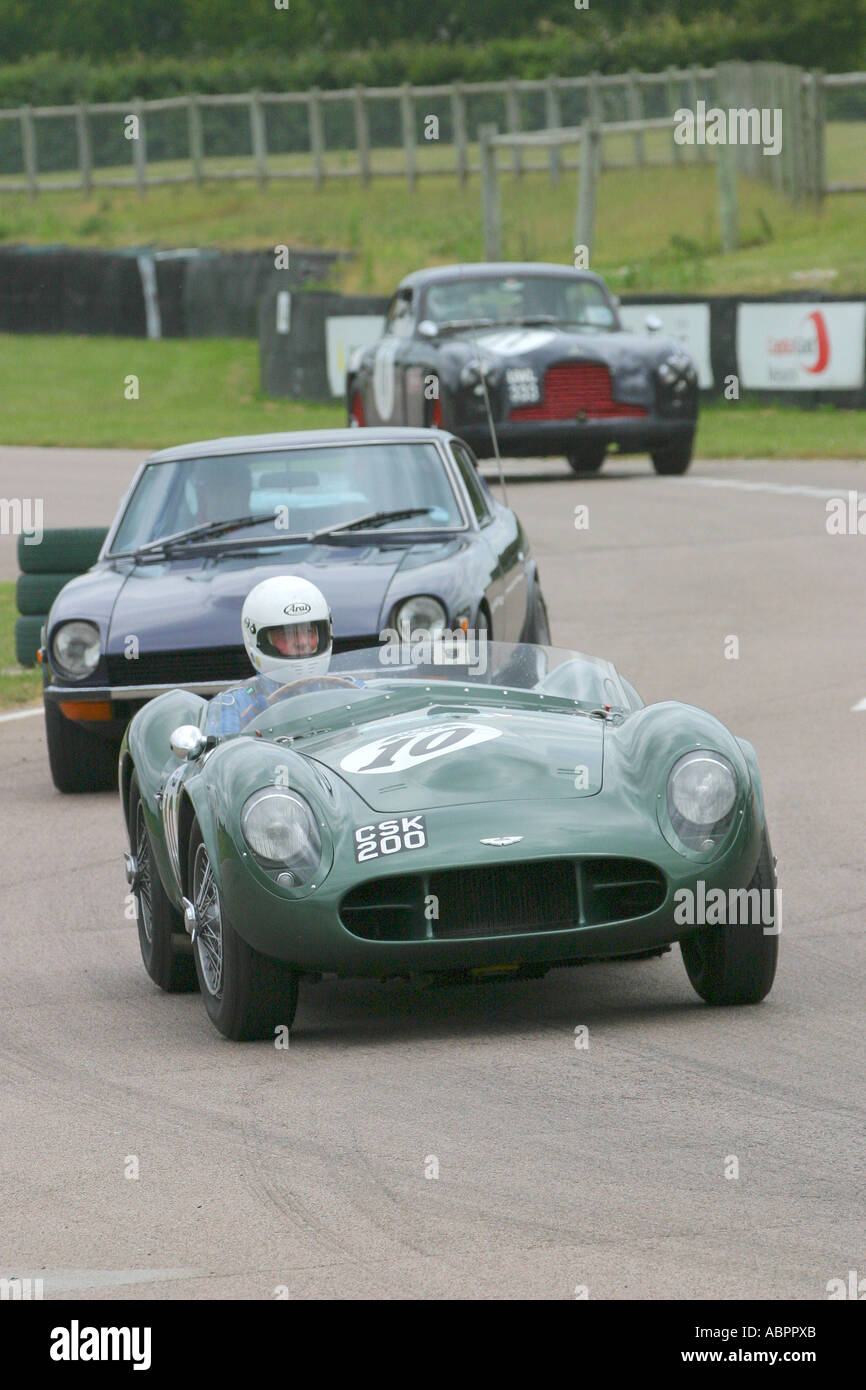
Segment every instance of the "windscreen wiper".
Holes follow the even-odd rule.
[[[274,512],[263,515],[250,515],[243,517],[205,523],[144,544],[136,548],[133,554],[137,557],[155,552],[164,552],[171,548],[196,540],[220,535],[235,530],[250,528],[256,525],[274,521]]]
[[[367,514],[348,522],[324,528],[311,534],[309,540],[315,540],[329,536],[383,525],[390,521],[396,521],[429,514],[435,509],[430,506],[375,512]]]

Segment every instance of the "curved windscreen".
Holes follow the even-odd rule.
[[[470,698],[507,703],[509,696],[522,691],[561,708],[560,700],[586,711],[608,709],[623,712],[641,707],[639,698],[609,662],[570,651],[531,644],[489,643],[471,634],[448,634],[443,640],[414,633],[408,642],[386,643],[377,648],[345,652],[332,656],[327,675],[294,682],[269,696],[271,718],[318,717],[332,708],[347,709],[376,695],[396,699],[393,708],[417,696],[420,703],[458,703]]]
[[[111,547],[111,554],[130,552],[141,546],[209,524],[262,516],[260,523],[225,535],[254,542],[265,537],[284,538],[339,527],[375,513],[405,512],[410,514],[387,519],[377,530],[435,530],[461,528],[466,524],[441,454],[433,443],[373,442],[223,455],[151,463],[145,467],[127,505]]]
[[[589,278],[534,274],[465,276],[431,284],[425,294],[422,317],[435,322],[440,329],[474,324],[480,326],[549,322],[565,327],[585,330],[614,331],[620,326],[614,305],[601,283]]]

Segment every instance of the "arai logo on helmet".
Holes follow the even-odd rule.
[[[283,611],[287,615],[291,616],[309,613],[311,610],[311,605],[304,602],[295,602],[286,606]]]

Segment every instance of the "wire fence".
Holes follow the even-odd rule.
[[[773,94],[758,70],[792,71],[773,64],[737,64],[621,74],[427,86],[181,96],[132,102],[0,109],[0,189],[31,194],[62,189],[134,188],[252,178],[262,185],[272,179],[328,180],[402,178],[412,187],[419,177],[448,176],[464,181],[481,170],[480,129],[491,124],[511,136],[554,128],[661,121],[703,102],[710,108],[725,95],[721,69],[735,66],[745,72],[741,91],[747,96],[752,82]],[[819,98],[834,135],[823,192],[866,191],[866,73],[833,74],[803,74],[801,83]],[[708,144],[680,145],[667,133],[635,129],[633,134],[603,136],[598,156],[602,168],[713,159],[714,151]],[[578,162],[567,151],[522,149],[515,145],[496,156],[515,173],[543,169],[554,179]]]

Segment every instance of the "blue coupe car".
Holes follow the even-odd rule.
[[[290,573],[310,579],[324,593],[332,611],[335,652],[376,646],[385,632],[481,631],[502,642],[549,642],[545,605],[528,540],[515,514],[492,496],[467,445],[446,431],[420,428],[380,428],[263,435],[205,441],[156,453],[141,464],[92,570],[70,581],[55,599],[47,620],[42,651],[47,739],[53,783],[63,792],[94,790],[116,784],[118,747],[129,719],[150,698],[176,686],[207,696],[252,674],[241,638],[241,607],[252,586],[271,575]]]

